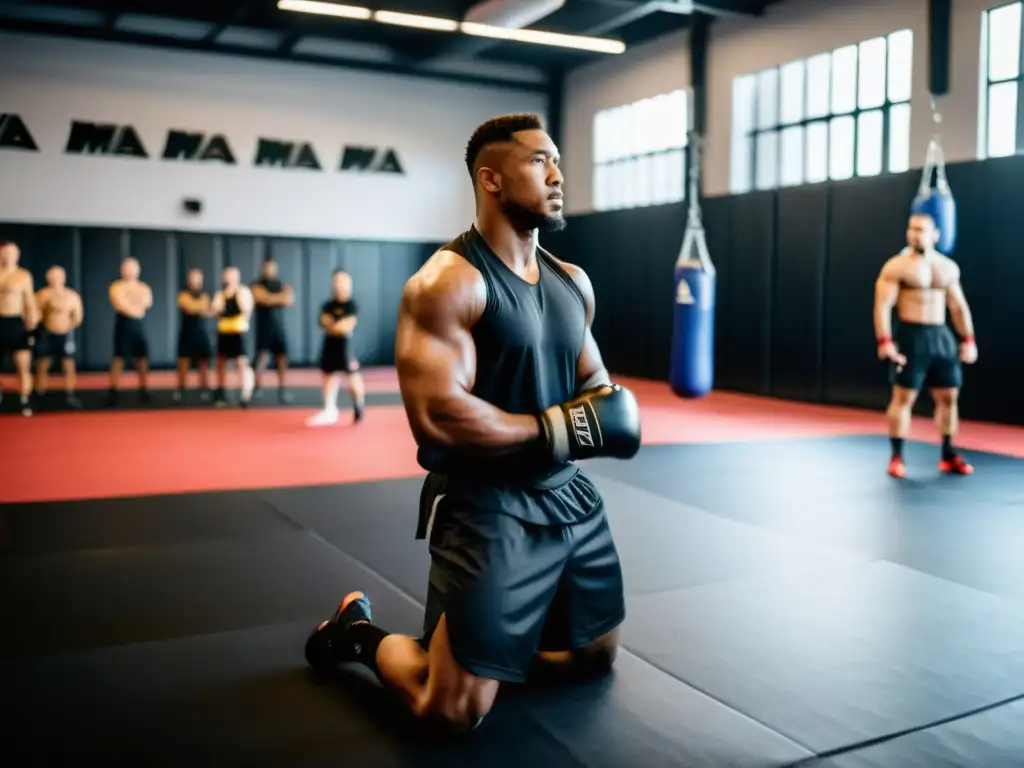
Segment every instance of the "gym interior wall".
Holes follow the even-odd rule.
[[[68,284],[81,292],[86,320],[76,333],[79,365],[84,370],[107,370],[112,353],[114,314],[108,298],[109,285],[118,277],[120,260],[130,255],[140,260],[143,280],[153,289],[154,305],[143,320],[150,341],[151,365],[156,368],[174,367],[180,316],[176,302],[191,267],[204,271],[204,289],[212,294],[219,287],[224,266],[238,266],[244,282],[250,283],[259,276],[260,263],[268,256],[278,261],[280,279],[294,288],[295,304],[283,312],[292,365],[314,365],[319,358],[322,332],[318,326],[318,310],[330,297],[330,278],[334,269],[343,268],[353,276],[354,295],[360,306],[359,329],[354,336],[356,353],[363,365],[392,365],[399,302],[404,283],[441,244],[287,238],[183,232],[12,224],[0,223],[0,239],[18,242],[22,251],[22,265],[32,272],[36,287],[44,285],[47,268],[56,265],[66,269]],[[247,334],[250,355],[254,354],[254,333]]]
[[[889,397],[887,366],[877,359],[872,318],[875,280],[884,261],[904,247],[909,206],[921,177],[916,171],[704,199],[703,210],[709,249],[718,272],[716,315],[716,388],[810,402],[883,409]],[[1024,259],[1020,259],[1020,200],[1024,198],[1024,156],[948,165],[947,174],[958,203],[958,240],[954,254],[974,319],[980,352],[978,363],[966,367],[960,408],[964,418],[1024,425],[1024,402],[1019,393],[1024,376],[1024,323],[1019,286],[1024,284]],[[594,284],[597,304],[594,332],[609,368],[619,374],[666,380],[668,374],[673,305],[673,271],[686,225],[685,203],[572,216],[566,229],[543,239],[556,256],[584,267]]]

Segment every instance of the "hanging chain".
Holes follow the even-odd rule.
[[[702,217],[699,199],[700,187],[701,162],[703,146],[703,137],[695,131],[691,131],[689,135],[690,155],[690,161],[688,185],[689,202],[687,227],[702,229]]]

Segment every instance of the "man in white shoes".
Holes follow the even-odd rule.
[[[334,272],[332,280],[333,297],[322,306],[319,321],[325,333],[320,362],[320,368],[324,375],[323,389],[324,409],[306,421],[308,426],[325,426],[337,423],[340,417],[337,400],[343,374],[347,376],[349,391],[353,404],[355,423],[363,418],[364,404],[364,383],[352,347],[352,335],[358,319],[358,308],[352,297],[352,280],[349,274],[339,269]]]

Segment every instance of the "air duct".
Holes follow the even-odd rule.
[[[463,19],[467,22],[488,25],[510,29],[523,29],[550,15],[564,6],[567,0],[485,0],[471,7]]]

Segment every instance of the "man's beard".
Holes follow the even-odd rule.
[[[507,200],[502,200],[501,203],[503,211],[515,230],[519,232],[525,232],[535,230],[546,233],[558,232],[564,229],[567,223],[561,212],[549,215],[530,211],[515,203]]]
[[[927,250],[924,246],[920,245],[912,245],[911,247],[914,252],[920,255],[924,255]]]

